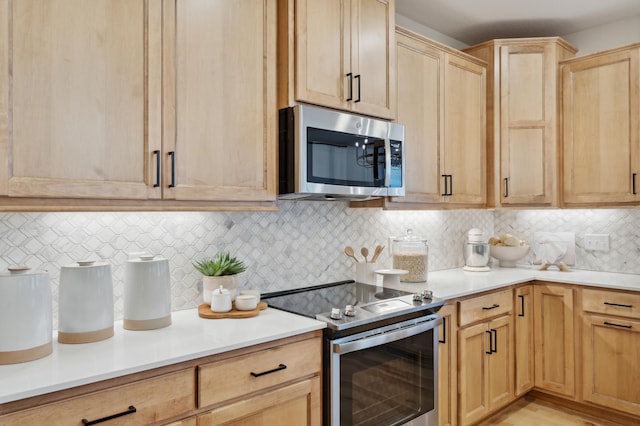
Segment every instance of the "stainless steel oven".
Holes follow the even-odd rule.
[[[326,342],[329,355],[328,376],[330,425],[336,425],[438,425],[437,402],[437,327],[441,320],[438,315],[434,315],[413,319]]]
[[[444,302],[434,297],[428,292],[417,294],[350,281],[272,293],[262,297],[270,306],[325,321],[323,355],[323,424],[333,426],[375,426],[409,425],[434,426],[438,424],[437,402],[438,338],[438,326],[442,321],[437,312]]]

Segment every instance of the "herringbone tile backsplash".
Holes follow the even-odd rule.
[[[193,308],[200,304],[200,275],[193,269],[192,262],[212,255],[221,250],[229,251],[245,261],[249,269],[238,278],[242,288],[258,288],[264,292],[311,285],[354,278],[353,261],[344,255],[343,248],[349,244],[358,251],[364,245],[372,252],[377,243],[386,247],[378,262],[381,268],[390,267],[389,237],[403,235],[410,227],[414,234],[426,237],[429,242],[429,270],[438,270],[463,266],[462,246],[469,228],[480,227],[489,235],[511,232],[531,241],[534,231],[574,231],[576,235],[577,268],[621,272],[640,273],[639,250],[640,210],[540,210],[497,211],[477,210],[426,211],[383,211],[379,209],[350,209],[345,203],[317,202],[280,202],[280,212],[240,213],[14,213],[0,214],[0,271],[13,264],[26,264],[33,269],[49,271],[54,299],[54,319],[57,318],[57,302],[60,267],[88,257],[107,262],[112,266],[116,319],[122,318],[124,276],[128,252],[148,252],[170,259],[173,310]],[[585,233],[611,233],[611,252],[599,254],[583,251],[581,236]]]

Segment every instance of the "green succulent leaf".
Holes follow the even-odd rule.
[[[236,258],[231,256],[229,252],[222,252],[217,254],[212,258],[205,259],[200,261],[193,262],[193,266],[201,273],[206,276],[222,276],[239,274],[247,269],[244,263]]]

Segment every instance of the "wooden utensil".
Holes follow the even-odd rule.
[[[375,249],[374,254],[371,260],[370,259],[370,263],[374,263],[378,260],[377,259],[382,252],[384,248],[385,247],[381,245],[377,245]]]
[[[369,252],[367,248],[366,247],[362,247],[361,249],[361,253],[365,259],[365,263],[369,263],[367,257],[368,259]]]
[[[349,246],[346,246],[344,250],[344,252],[347,256],[353,258],[357,264],[359,261],[355,256],[353,248]]]

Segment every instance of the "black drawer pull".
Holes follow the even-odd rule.
[[[445,344],[446,344],[446,317],[444,317],[442,318],[443,322],[442,321],[443,330],[442,339],[438,341],[440,342],[438,343]]]
[[[504,196],[506,199],[509,195],[509,178],[504,178],[504,185],[505,189],[504,192]]]
[[[633,195],[637,195],[636,188],[636,179],[637,173],[632,173],[632,193]]]
[[[137,410],[132,404],[126,411],[98,419],[90,421],[86,419],[83,418],[81,421],[83,425],[87,426],[96,424],[108,421],[116,418],[135,413]]]
[[[171,181],[169,185],[167,186],[170,188],[174,188],[175,186],[175,151],[171,151],[167,154],[170,156],[171,160]]]
[[[603,303],[606,305],[620,307],[628,308],[632,308],[634,306],[632,305],[621,304],[606,302]]]
[[[154,187],[160,187],[160,169],[161,165],[160,160],[160,150],[157,150],[153,151],[154,156],[156,156],[156,181],[153,186]]]
[[[486,310],[491,310],[499,307],[501,305],[497,304],[494,304],[490,307],[484,307],[481,309]]]
[[[604,324],[605,325],[618,327],[623,328],[630,329],[633,327],[630,325],[624,325],[612,323],[605,321]]]
[[[356,100],[353,102],[358,103],[361,101],[361,78],[360,74],[354,76],[354,79],[357,79],[358,89],[358,96]]]
[[[490,355],[493,354],[494,350],[493,352],[492,337],[492,333],[490,330],[486,330],[486,333],[489,334],[489,351],[485,351],[485,353]]]
[[[525,304],[524,295],[518,295],[518,299],[519,297],[521,301],[521,313],[518,314],[519,317],[524,317],[525,315]]]
[[[271,370],[266,371],[258,373],[251,372],[250,374],[254,377],[258,377],[272,373],[283,370],[287,368],[287,366],[283,364],[279,364],[279,366],[278,367]]]
[[[350,72],[345,75],[349,78],[349,95],[346,101],[352,101],[353,99],[353,74]]]

